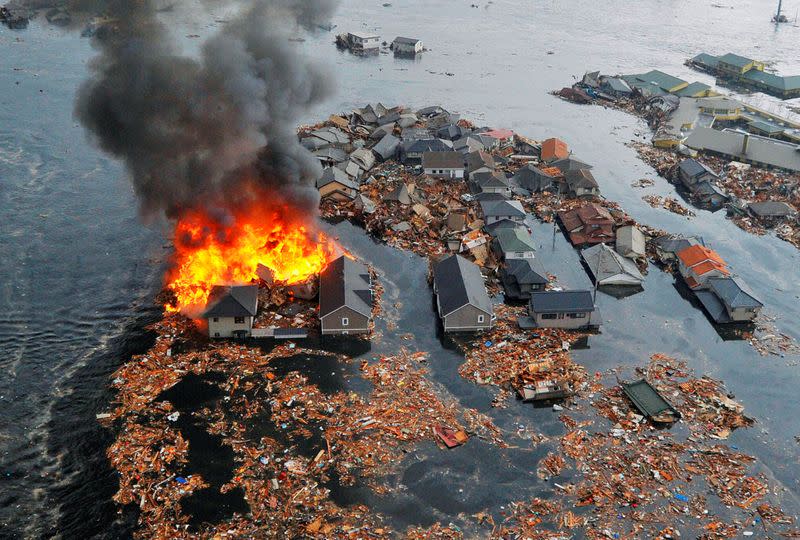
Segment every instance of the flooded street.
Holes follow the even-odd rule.
[[[142,224],[123,168],[93,147],[72,115],[73,99],[93,52],[88,41],[41,22],[19,32],[0,26],[0,179],[0,368],[0,403],[5,413],[0,432],[0,537],[126,537],[134,530],[130,515],[117,516],[112,497],[116,480],[103,455],[112,435],[97,425],[94,414],[108,409],[110,374],[132,354],[146,350],[150,339],[143,327],[159,315],[150,300],[160,287],[166,254],[163,223]],[[776,61],[781,74],[800,73],[800,27],[770,25],[773,3],[750,0],[734,3],[654,2],[515,2],[499,0],[492,3],[397,1],[391,3],[343,1],[333,21],[339,27],[292,43],[331,71],[334,95],[297,121],[311,123],[371,101],[415,107],[438,104],[478,124],[509,128],[536,139],[554,135],[566,140],[579,158],[591,164],[604,197],[618,202],[636,221],[672,232],[702,236],[756,292],[780,331],[800,340],[800,258],[796,249],[771,235],[758,238],[738,228],[722,214],[696,209],[692,219],[651,207],[640,198],[648,194],[680,196],[625,144],[633,139],[649,141],[649,131],[642,121],[616,110],[570,104],[548,94],[590,70],[629,73],[658,69],[683,78],[714,84],[712,78],[683,66],[684,60],[700,52],[733,52]],[[784,490],[776,494],[786,512],[800,513],[800,443],[799,357],[760,356],[746,341],[723,341],[699,307],[682,294],[672,275],[651,266],[641,293],[621,299],[598,292],[597,300],[605,321],[599,335],[589,337],[588,347],[571,354],[590,374],[621,366],[643,366],[656,351],[687,360],[695,372],[723,380],[757,424],[734,432],[728,443],[759,458],[756,467]],[[443,452],[432,443],[419,445],[388,484],[396,489],[390,496],[376,496],[366,489],[338,493],[342,499],[369,503],[399,526],[451,520],[513,501],[552,493],[552,486],[536,477],[536,463],[549,450],[509,435],[510,449],[499,451],[476,438],[455,451]],[[528,426],[546,434],[564,434],[556,412],[511,400],[507,409],[490,408],[493,391],[461,378],[457,371],[464,358],[439,329],[423,259],[371,241],[359,228],[345,223],[327,226],[350,251],[375,265],[384,288],[384,314],[397,325],[393,332],[379,319],[376,337],[362,358],[396,353],[399,347],[430,352],[429,369],[441,392],[489,415],[506,434]],[[333,46],[333,33],[359,29],[374,31],[389,42],[397,35],[422,38],[431,50],[417,60],[353,56]],[[540,262],[565,288],[591,287],[576,250],[550,224],[533,227]],[[215,13],[180,28],[179,36],[207,36],[223,25],[224,13]],[[654,178],[656,185],[642,189],[629,186],[642,177]],[[350,372],[329,390],[359,379]],[[180,37],[189,51],[202,39]],[[798,5],[786,1],[783,6],[791,16]]]

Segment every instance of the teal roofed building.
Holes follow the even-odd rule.
[[[688,86],[688,82],[658,70],[652,70],[649,72],[642,74],[628,76],[624,78],[629,85],[640,87],[645,87],[650,86],[658,88],[666,93],[672,93]],[[632,85],[631,80],[632,78],[634,82]]]
[[[687,86],[674,93],[680,97],[706,97],[712,94],[712,90],[710,86],[704,83],[695,81],[691,83]]]
[[[705,53],[700,53],[691,59],[690,62],[697,67],[707,70],[712,71],[717,69],[718,63],[718,57]]]

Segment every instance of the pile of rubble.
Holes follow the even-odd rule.
[[[479,339],[462,344],[466,359],[459,369],[461,376],[478,384],[496,386],[501,390],[494,402],[495,406],[502,406],[512,390],[522,393],[523,387],[543,382],[552,381],[573,393],[586,388],[587,376],[584,367],[572,361],[569,351],[570,345],[587,334],[550,328],[538,329],[535,334],[519,330],[516,318],[524,315],[524,307],[500,305],[496,308],[497,322],[492,330],[481,335]]]
[[[675,199],[671,197],[664,197],[656,195],[646,195],[641,198],[653,208],[663,208],[678,215],[690,217],[694,217],[695,215],[692,211],[682,205]]]

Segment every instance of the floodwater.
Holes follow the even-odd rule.
[[[131,355],[146,349],[153,338],[142,328],[159,314],[149,302],[159,285],[165,254],[162,224],[141,224],[133,195],[120,165],[93,148],[72,116],[72,100],[93,52],[88,41],[35,22],[25,31],[0,30],[0,351],[0,537],[124,537],[131,533],[135,517],[127,510],[119,516],[112,500],[116,480],[103,455],[112,435],[98,426],[93,415],[108,408],[110,374]],[[619,202],[637,221],[676,232],[702,235],[755,290],[782,331],[800,340],[800,275],[797,250],[772,236],[753,237],[716,214],[698,210],[691,220],[650,207],[639,198],[645,194],[676,195],[625,143],[648,133],[645,124],[617,110],[571,105],[547,94],[587,71],[640,72],[655,68],[686,78],[714,82],[681,64],[697,52],[731,52],[777,61],[781,73],[800,74],[800,27],[770,24],[773,2],[751,0],[606,2],[504,1],[478,2],[395,0],[391,3],[344,1],[334,21],[338,30],[373,30],[389,41],[399,34],[422,38],[432,50],[417,60],[352,56],[333,47],[333,35],[324,32],[294,44],[328,67],[336,82],[334,95],[298,122],[311,122],[367,102],[401,103],[415,108],[438,103],[481,124],[510,128],[535,138],[557,135],[567,140],[578,157],[593,164],[604,195]],[[642,293],[622,299],[598,294],[605,321],[602,332],[573,356],[593,373],[618,365],[642,365],[654,351],[686,358],[695,370],[724,380],[758,424],[734,433],[729,443],[759,457],[759,468],[780,486],[783,507],[797,515],[800,483],[800,403],[796,398],[800,357],[761,357],[745,342],[723,341],[703,314],[676,290],[672,276],[651,268]],[[421,444],[391,481],[398,495],[373,499],[366,491],[339,494],[368,501],[398,523],[428,523],[550,491],[534,474],[537,459],[546,449],[501,452],[475,440],[454,452],[442,452]],[[507,410],[489,410],[490,392],[457,376],[461,357],[439,337],[421,259],[375,244],[346,223],[335,227],[347,247],[377,264],[386,287],[385,306],[400,300],[398,333],[411,331],[416,339],[405,346],[429,351],[432,379],[463,404],[489,413],[501,428],[514,432],[521,423],[546,432],[561,429],[553,412],[512,402]],[[569,288],[589,285],[576,254],[559,233],[553,248],[551,227],[536,229],[541,263]],[[399,340],[385,332],[366,357],[395,349]],[[208,35],[222,23],[190,23],[178,33]],[[629,183],[646,176],[657,179],[653,188],[633,189]],[[790,18],[800,1],[791,0],[783,4]],[[189,50],[201,40],[185,38]]]

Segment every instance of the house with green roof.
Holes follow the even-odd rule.
[[[711,96],[716,94],[708,84],[696,81],[691,83],[687,86],[674,93],[680,97],[689,97],[698,98]]]
[[[728,53],[718,57],[704,53],[700,53],[688,61],[688,64],[700,70],[712,73],[719,77],[783,99],[789,99],[800,97],[800,76],[781,76],[764,71],[765,63],[732,53]]]
[[[622,77],[630,86],[638,88],[644,92],[647,90],[651,93],[657,94],[662,93],[672,93],[687,87],[689,83],[679,78],[657,70],[652,70],[646,73]]]
[[[764,71],[764,63],[732,53],[728,53],[719,57],[718,58],[717,71],[730,76],[738,77],[752,70]]]
[[[524,226],[518,226],[513,228],[498,230],[495,235],[492,244],[493,249],[498,257],[503,260],[516,259],[533,259],[535,251],[535,243],[529,231]]]

